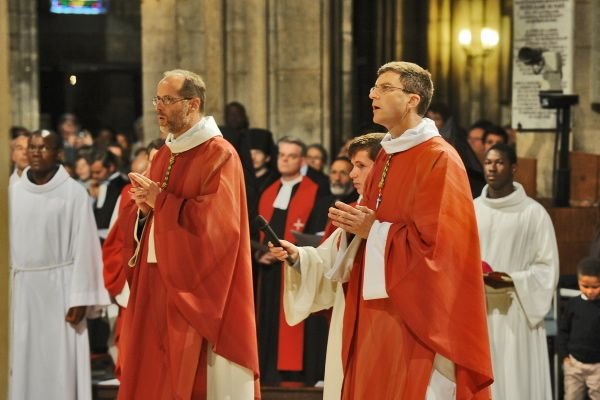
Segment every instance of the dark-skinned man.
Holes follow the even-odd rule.
[[[500,400],[517,399],[552,399],[550,375],[544,317],[550,309],[558,279],[559,269],[557,244],[551,219],[543,207],[525,194],[523,187],[512,179],[518,165],[514,148],[506,144],[500,143],[494,145],[485,153],[484,172],[487,184],[483,189],[481,196],[475,200],[475,205],[481,250],[481,258],[490,265],[493,271],[485,275],[487,315],[495,382],[492,386],[492,398]]]
[[[45,130],[33,132],[27,148],[30,165],[24,172],[25,176],[10,186],[11,275],[12,283],[11,354],[10,399],[91,399],[90,355],[85,315],[90,308],[110,304],[109,297],[103,286],[101,253],[93,214],[88,195],[84,188],[69,176],[58,160],[62,149],[62,141],[57,134]]]

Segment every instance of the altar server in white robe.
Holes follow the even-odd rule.
[[[9,197],[10,204],[11,307],[11,321],[9,399],[80,400],[92,399],[89,345],[85,315],[94,308],[110,302],[102,280],[101,252],[89,196],[83,187],[73,179],[57,161],[63,142],[54,132],[38,131],[32,134],[27,148],[30,164],[20,179],[10,186]]]
[[[552,398],[546,332],[543,324],[544,316],[549,312],[559,276],[559,265],[557,245],[553,226],[549,215],[541,205],[527,196],[522,186],[512,180],[517,167],[515,150],[506,144],[497,144],[487,151],[484,162],[484,173],[487,184],[475,202],[475,208],[480,239],[482,260],[488,263],[494,272],[485,274],[488,323],[493,361],[494,383],[492,387],[492,395],[494,400],[527,400]]]
[[[281,240],[282,247],[270,247],[270,251],[282,261],[286,260],[289,255],[295,263],[292,267],[289,263],[284,268],[285,274],[284,311],[287,324],[294,325],[300,323],[312,313],[333,307],[328,338],[324,383],[324,400],[340,400],[343,375],[341,349],[344,308],[344,291],[341,283],[347,282],[355,255],[360,243],[360,238],[350,240],[342,229],[338,228],[317,248],[308,246],[299,248],[285,240]],[[358,193],[362,195],[363,186],[381,147],[380,143],[385,135],[378,133],[372,133],[355,138],[349,146],[349,154],[353,167],[350,176]],[[331,230],[328,226],[326,234]]]

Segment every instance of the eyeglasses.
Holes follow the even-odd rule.
[[[159,97],[161,96],[156,96],[152,98],[152,104],[156,107],[160,102],[164,105],[171,105],[184,100],[189,100],[193,99],[191,97],[185,98],[174,98],[170,96],[166,95],[168,96]]]
[[[40,146],[36,146],[30,145],[27,147],[27,151],[30,153],[34,153],[39,151],[40,153],[44,155],[50,152],[55,151],[56,151],[56,148],[50,148],[44,145]]]
[[[388,93],[394,90],[400,90],[408,94],[413,94],[413,92],[412,92],[400,87],[397,87],[390,85],[385,84],[380,86],[376,85],[370,88],[370,89],[369,93],[372,94],[376,92],[381,94],[382,93]]]

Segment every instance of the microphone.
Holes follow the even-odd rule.
[[[265,235],[268,240],[276,247],[282,247],[281,242],[268,223],[265,218],[260,215],[258,215],[255,220],[257,226]],[[290,255],[286,258],[287,264],[293,265],[294,263]]]

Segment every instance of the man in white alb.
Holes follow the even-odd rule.
[[[109,305],[110,301],[103,284],[101,252],[89,196],[83,187],[69,176],[57,160],[62,148],[62,140],[54,133],[45,130],[32,133],[27,149],[30,165],[23,173],[23,177],[11,185],[9,191],[10,207],[11,263],[11,324],[9,398],[13,400],[34,399],[59,400],[83,400],[92,398],[89,343],[85,316],[91,307]]]
[[[496,144],[485,153],[484,172],[487,184],[483,189],[481,196],[474,201],[480,240],[482,260],[488,263],[494,271],[485,275],[488,323],[492,355],[492,363],[495,381],[492,386],[492,396],[494,400],[552,399],[546,333],[543,323],[544,316],[548,313],[558,280],[559,268],[557,245],[552,223],[548,214],[542,206],[526,195],[522,186],[513,180],[517,160],[514,148],[505,144]]]

